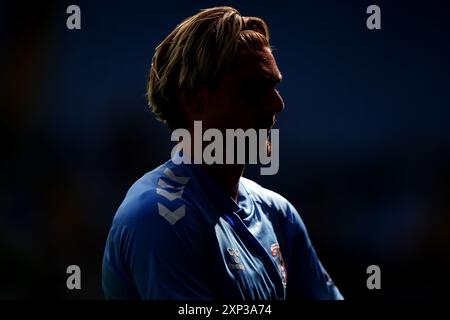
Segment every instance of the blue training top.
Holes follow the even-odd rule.
[[[344,299],[319,261],[307,233],[304,223],[296,210],[286,199],[246,178],[240,178],[237,204],[208,176],[197,165],[175,164],[171,160],[145,175],[133,184],[114,217],[107,241],[103,259],[102,282],[106,299],[242,299],[246,300],[289,299]]]

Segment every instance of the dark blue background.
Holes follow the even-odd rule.
[[[81,1],[71,2],[57,1],[31,4],[11,2],[1,4],[1,126],[2,148],[0,198],[0,298],[54,297],[76,299],[102,298],[100,273],[103,248],[112,218],[126,191],[137,178],[168,159],[172,145],[169,133],[163,125],[155,120],[146,104],[146,79],[154,49],[181,20],[203,8],[225,4],[234,6],[244,15],[259,16],[268,22],[277,61],[284,78],[280,88],[287,107],[278,119],[281,141],[280,170],[276,176],[258,176],[257,168],[251,167],[245,175],[289,198],[301,213],[319,256],[346,298],[350,299],[417,298],[448,296],[450,257],[450,200],[450,143],[449,110],[450,56],[448,11],[444,1],[306,1],[302,2],[224,1]],[[372,264],[380,265],[382,273],[382,290],[375,292],[366,289],[366,267]],[[78,264],[82,271],[82,291],[66,290],[66,266]],[[82,30],[72,32],[66,28],[66,7],[77,3],[81,9]],[[366,28],[366,9],[371,3],[381,6],[382,30],[371,31]]]

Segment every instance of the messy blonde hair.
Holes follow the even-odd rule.
[[[238,52],[246,49],[255,50],[265,46],[269,47],[269,33],[267,24],[261,19],[256,17],[243,17],[235,8],[223,6],[202,10],[197,14],[186,19],[171,32],[156,49],[153,58],[147,84],[147,94],[149,105],[158,119],[166,123],[171,130],[185,126],[185,120],[177,96],[177,89],[180,94],[188,94],[200,85],[211,85],[219,78],[226,68],[233,64]]]

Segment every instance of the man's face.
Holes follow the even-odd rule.
[[[259,129],[270,129],[276,120],[275,115],[283,110],[284,106],[283,100],[276,89],[276,85],[280,82],[282,77],[269,47],[265,47],[253,53],[249,51],[239,55],[236,63],[233,67],[226,71],[219,83],[211,89],[201,91],[202,99],[204,105],[200,116],[203,123],[204,130],[209,128],[226,129],[234,129],[241,128],[245,130],[250,128]]]

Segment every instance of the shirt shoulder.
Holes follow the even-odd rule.
[[[113,219],[107,243],[107,249],[114,248],[125,266],[132,272],[142,263],[142,252],[152,252],[159,257],[169,254],[171,248],[182,245],[194,250],[200,250],[206,236],[205,225],[198,210],[194,209],[192,202],[183,196],[186,188],[189,183],[190,178],[182,173],[181,168],[166,163],[141,177],[132,185],[118,209]]]
[[[185,189],[188,187],[191,177],[187,175],[176,166],[172,165],[168,162],[147,173],[135,182],[128,191],[123,201],[119,207],[113,220],[113,225],[131,225],[136,227],[146,225],[147,227],[165,225],[165,227],[186,225],[187,220],[191,220],[195,210],[191,210],[191,202],[185,196]]]
[[[183,197],[184,190],[189,183],[190,178],[179,169],[166,163],[141,177],[132,185],[118,209],[113,219],[106,244],[103,262],[103,285],[106,296],[114,298],[128,298],[138,296],[142,298],[159,297],[167,297],[171,296],[167,290],[175,290],[176,282],[170,283],[172,272],[181,273],[177,268],[187,269],[201,260],[206,235],[204,226],[189,201]]]
[[[241,178],[241,181],[248,192],[255,202],[264,209],[276,214],[280,219],[289,224],[294,224],[306,231],[304,224],[296,208],[292,205],[290,201],[278,193],[266,188],[251,180],[246,178]]]

